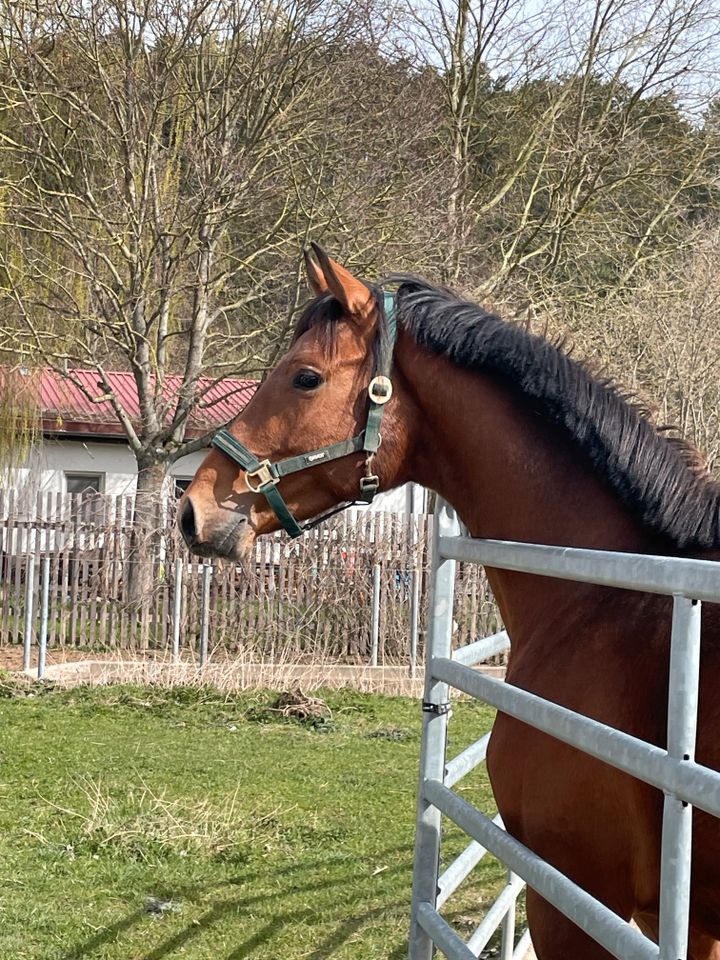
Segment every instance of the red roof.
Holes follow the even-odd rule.
[[[52,434],[91,434],[105,436],[124,436],[124,432],[104,389],[97,370],[70,370],[70,376],[82,385],[87,394],[70,380],[49,370],[41,370],[37,379],[43,431]],[[187,435],[193,437],[228,423],[246,406],[258,386],[258,381],[239,379],[225,379],[217,383],[210,379],[201,379],[197,386],[198,401],[189,419]],[[140,414],[136,383],[131,372],[111,371],[107,375],[112,391],[133,422],[138,422]],[[168,376],[165,381],[163,395],[170,403],[167,421],[171,418],[174,407],[173,401],[182,382],[181,376]]]

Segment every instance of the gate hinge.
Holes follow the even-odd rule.
[[[438,715],[445,715],[451,713],[451,702],[435,703],[428,701],[423,701],[422,706],[423,712],[432,713]]]

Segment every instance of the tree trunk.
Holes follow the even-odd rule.
[[[150,596],[155,585],[154,570],[154,562],[161,533],[164,507],[163,502],[163,489],[167,471],[167,463],[162,461],[144,461],[138,458],[138,472],[133,525],[130,535],[130,546],[127,569],[127,600],[134,607],[138,607]]]

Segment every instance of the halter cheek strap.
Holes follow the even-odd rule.
[[[226,430],[220,431],[212,440],[211,444],[240,466],[246,473],[246,482],[249,489],[264,496],[284,529],[293,538],[314,527],[329,517],[355,504],[372,502],[379,489],[379,478],[372,470],[372,463],[382,439],[380,430],[385,406],[392,396],[392,383],[390,377],[397,334],[397,324],[395,298],[392,294],[384,293],[384,307],[387,321],[388,341],[387,358],[376,371],[368,387],[369,407],[365,429],[359,434],[349,439],[273,463],[267,459],[259,460],[249,449]],[[297,522],[277,486],[282,477],[358,452],[366,452],[365,474],[360,480],[358,500],[344,503],[333,510],[303,524]]]

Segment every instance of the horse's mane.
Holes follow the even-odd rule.
[[[422,347],[466,369],[482,371],[523,395],[541,417],[560,428],[588,458],[596,471],[642,524],[680,548],[710,549],[720,547],[720,486],[708,475],[702,455],[692,444],[668,434],[654,423],[648,410],[619,389],[612,380],[595,375],[588,367],[570,357],[564,348],[530,332],[421,279],[400,274],[387,279],[397,285],[398,321]],[[295,336],[324,319],[330,319],[327,337],[333,340],[336,315],[324,297],[302,317]],[[382,320],[378,340],[384,340],[385,328],[381,297],[377,298]]]

